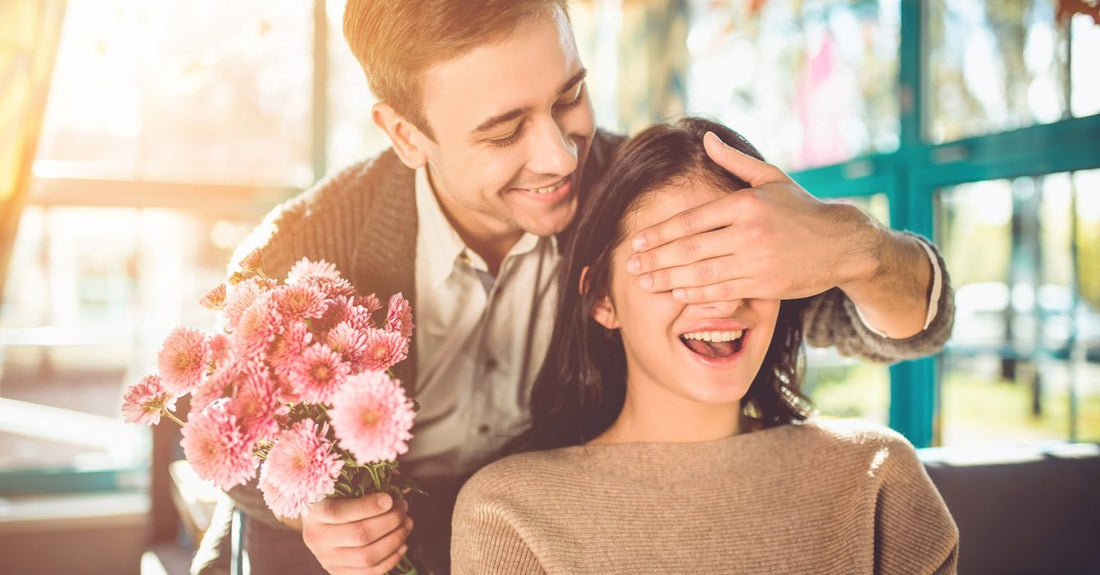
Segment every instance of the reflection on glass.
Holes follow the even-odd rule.
[[[1048,439],[1094,439],[1100,437],[1100,305],[1100,286],[1092,280],[1100,274],[1100,212],[1095,191],[1100,171],[973,183],[942,190],[939,195],[941,247],[956,290],[956,315],[954,332],[945,354],[941,391],[941,442],[946,445]],[[1078,256],[1073,258],[1073,232],[1077,228]]]
[[[223,279],[231,249],[250,228],[247,223],[206,218],[168,210],[127,208],[29,207],[23,212],[0,316],[0,471],[34,468],[126,468],[146,463],[149,452],[146,430],[122,422],[119,403],[124,386],[152,371],[159,343],[176,324],[212,329],[215,316],[197,305],[199,298]]]
[[[375,126],[371,118],[371,108],[376,101],[370,90],[363,71],[344,39],[342,22],[345,0],[326,0],[326,11],[328,26],[327,46],[328,54],[328,110],[327,161],[329,172],[376,155],[388,148],[390,143],[384,131]]]
[[[1071,111],[1076,118],[1100,113],[1100,75],[1096,71],[1096,55],[1100,53],[1100,24],[1095,24],[1090,16],[1078,15],[1072,19],[1071,100]]]
[[[890,374],[887,366],[864,363],[858,360],[842,357],[833,349],[807,348],[807,368],[803,389],[823,415],[841,417],[856,417],[886,425],[888,421]],[[843,200],[858,206],[871,214],[882,223],[888,225],[889,202],[886,194],[876,194],[868,197],[850,198]]]
[[[900,30],[899,4],[896,0],[799,2],[788,0],[761,2],[720,2],[693,0],[688,47],[691,56],[687,88],[687,112],[714,116],[741,132],[761,149],[769,160],[791,170],[842,162],[864,153],[893,151],[897,148],[899,109],[896,95]]]
[[[1066,27],[1055,23],[1055,0],[1025,0],[1009,2],[991,2],[976,0],[931,0],[928,5],[926,45],[928,66],[928,102],[930,121],[926,127],[930,139],[936,143],[1037,124],[1049,123],[1063,118],[1068,110],[1065,96],[1066,76]]]
[[[69,0],[35,171],[40,176],[75,176],[146,180],[235,182],[300,186],[312,182],[309,159],[312,10],[310,2],[252,0],[233,2],[202,0],[144,2],[132,0]]]

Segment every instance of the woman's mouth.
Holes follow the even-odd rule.
[[[685,333],[679,336],[680,341],[691,351],[696,354],[709,359],[722,359],[730,357],[741,351],[746,330],[734,330],[730,331],[705,331]]]

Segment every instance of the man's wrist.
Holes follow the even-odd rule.
[[[893,238],[889,229],[881,225],[871,216],[856,206],[849,204],[836,204],[841,211],[840,220],[847,223],[846,232],[841,239],[847,246],[838,270],[837,286],[851,298],[865,292],[885,273],[890,273],[885,268],[889,258],[887,253],[892,247]]]

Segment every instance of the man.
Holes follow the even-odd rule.
[[[385,495],[316,504],[298,525],[283,526],[266,510],[253,488],[236,488],[232,494],[246,514],[246,548],[254,573],[384,573],[398,561],[416,517],[416,529],[409,542],[428,566],[445,572],[452,501],[463,478],[496,457],[502,444],[524,424],[529,387],[542,361],[553,318],[560,242],[621,138],[596,130],[581,64],[563,0],[349,0],[344,18],[345,35],[378,99],[372,120],[388,134],[394,147],[373,160],[351,167],[276,209],[239,250],[238,257],[260,247],[267,275],[280,278],[301,257],[331,261],[364,293],[404,293],[412,302],[417,328],[410,357],[395,370],[421,408],[410,449],[400,466],[431,493],[406,505]],[[950,332],[952,308],[945,275],[931,248],[913,236],[885,229],[854,207],[817,201],[774,167],[743,156],[711,137],[706,144],[710,157],[754,186],[648,229],[632,239],[637,252],[630,266],[643,284],[691,303],[756,297],[791,298],[815,296],[804,319],[808,341],[872,360],[893,361],[939,351]],[[194,568],[217,572],[209,560],[226,528],[223,520],[213,525]]]

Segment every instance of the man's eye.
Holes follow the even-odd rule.
[[[584,83],[582,82],[577,85],[572,92],[566,95],[568,99],[559,102],[554,105],[555,110],[566,110],[574,107],[582,101]]]
[[[523,136],[523,127],[522,123],[516,130],[507,136],[500,138],[489,139],[485,141],[495,147],[507,147],[517,142]]]

